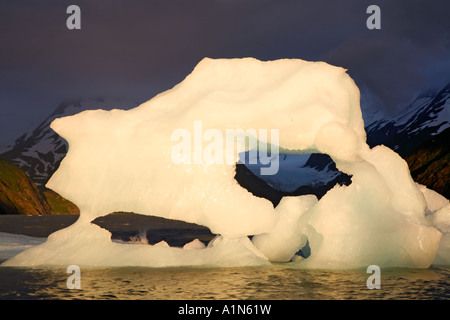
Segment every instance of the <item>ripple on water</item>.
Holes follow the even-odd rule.
[[[366,281],[369,275],[363,270],[336,271],[314,270],[303,270],[277,266],[267,267],[222,268],[156,268],[134,267],[81,268],[81,290],[68,290],[66,283],[68,275],[64,267],[26,268],[0,267],[0,299],[151,299],[162,300],[221,299],[283,300],[330,299],[450,299],[450,269],[433,267],[428,269],[393,269],[381,270],[381,290],[369,290],[366,286]]]

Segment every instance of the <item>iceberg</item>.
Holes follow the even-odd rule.
[[[384,146],[370,148],[367,144],[361,110],[359,89],[343,68],[320,62],[312,62],[296,59],[261,61],[253,58],[219,59],[204,58],[181,83],[131,110],[92,110],[54,120],[50,126],[69,143],[69,152],[46,185],[80,207],[80,217],[76,223],[49,236],[46,242],[24,251],[2,265],[140,265],[153,267],[198,265],[219,266],[267,265],[276,262],[285,262],[300,268],[321,268],[334,269],[359,268],[368,266],[428,268],[435,259],[443,233],[426,215],[427,203],[424,194],[412,179],[406,162],[395,152]],[[319,200],[313,195],[284,197],[275,208],[267,199],[256,197],[238,184],[234,177],[239,155],[248,151],[265,152],[270,162],[278,158],[278,154],[301,154],[320,153],[329,155],[340,171],[352,176],[352,183],[347,186],[335,186]],[[185,221],[208,227],[217,237],[204,247],[195,243],[187,244],[184,249],[158,245],[113,243],[110,232],[90,223],[96,218],[117,211],[132,212]],[[305,259],[298,259],[295,254],[308,243],[311,254]],[[223,154],[224,161],[200,161],[209,154],[216,160]],[[436,213],[436,221],[448,219],[448,214]],[[195,135],[200,124],[202,136]],[[184,146],[180,141],[181,137],[188,139]],[[229,139],[230,130],[237,134]]]
[[[418,184],[418,187],[425,197],[427,205],[426,213],[426,217],[443,235],[441,239],[439,247],[434,260],[432,264],[435,265],[450,266],[450,201],[438,193],[429,189],[425,186]]]
[[[15,256],[21,252],[27,249],[31,248],[35,246],[43,243],[46,239],[44,238],[32,237],[24,235],[12,234],[10,233],[0,232],[0,259],[1,261],[9,259]]]

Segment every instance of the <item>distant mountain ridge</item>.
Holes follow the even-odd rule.
[[[448,128],[434,136],[419,146],[420,147],[405,158],[409,166],[412,178],[419,183],[427,186],[427,187],[436,191],[448,199],[450,199],[450,186],[449,182],[450,178],[450,128]]]
[[[378,120],[371,123],[366,126],[367,142],[371,147],[382,144],[387,146],[397,152],[400,156],[405,157],[417,149],[421,144],[443,131],[450,126],[450,83],[434,95],[428,93],[420,95],[409,105],[407,109],[396,116],[388,119]]]
[[[412,178],[417,182],[426,186],[436,191],[445,197],[450,198],[449,182],[450,176],[450,83],[435,94],[429,92],[419,95],[408,107],[405,111],[390,119],[374,121],[366,127],[367,141],[370,147],[382,144],[387,146],[394,150],[405,159],[409,166]]]

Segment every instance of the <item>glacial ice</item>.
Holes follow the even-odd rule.
[[[45,242],[45,238],[39,238],[22,235],[0,232],[0,261],[6,260],[11,258],[23,251]]]
[[[73,225],[52,234],[45,243],[28,249],[7,261],[3,265],[138,265],[155,267],[196,265],[227,266],[265,265],[274,262],[288,262],[300,268],[317,268],[338,269],[366,267],[373,264],[383,267],[429,267],[436,258],[438,263],[448,263],[450,243],[448,236],[449,207],[426,202],[434,196],[412,180],[406,161],[384,145],[370,148],[367,144],[359,101],[359,89],[344,69],[321,62],[311,62],[295,59],[261,61],[252,58],[234,59],[212,59],[204,58],[181,83],[131,110],[87,111],[53,121],[52,128],[69,142],[69,151],[47,186],[78,205],[81,212],[79,220]],[[256,197],[238,184],[234,177],[239,154],[249,150],[249,144],[239,143],[231,152],[222,145],[224,154],[233,161],[222,163],[174,163],[171,152],[174,145],[172,134],[178,129],[184,129],[195,134],[195,124],[201,121],[203,131],[225,133],[230,129],[276,129],[280,133],[277,145],[268,137],[258,139],[285,154],[325,153],[331,157],[339,170],[353,176],[350,186],[335,186],[319,200],[313,195],[286,197],[275,208],[268,200]],[[91,223],[95,218],[117,211],[133,212],[180,220],[205,226],[218,236],[205,247],[199,246],[199,242],[188,244],[185,249],[156,245],[114,243],[108,231]],[[308,241],[311,253],[306,259],[298,259],[296,254]],[[203,146],[208,146],[212,140],[202,139]]]
[[[436,228],[443,234],[434,260],[432,264],[435,265],[450,265],[450,201],[438,193],[429,189],[425,186],[417,184],[424,196],[427,204],[426,217],[432,224]]]

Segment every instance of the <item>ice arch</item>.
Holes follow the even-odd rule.
[[[236,173],[235,178],[241,186],[248,190],[254,195],[271,201],[275,208],[282,198],[287,196],[314,195],[319,199],[336,185],[347,185],[351,184],[351,176],[337,170],[335,164],[328,155],[315,153],[313,154],[278,154],[278,172],[273,175],[261,175],[261,169],[262,163],[251,164],[245,161],[236,163]],[[240,158],[244,158],[248,152],[247,151],[244,155],[240,154]]]
[[[160,266],[169,265],[247,265],[289,260],[309,240],[312,255],[300,264],[306,267],[329,268],[351,268],[376,264],[382,266],[428,267],[435,257],[441,235],[424,217],[426,202],[411,178],[406,163],[394,152],[383,146],[370,149],[367,144],[359,101],[359,90],[344,69],[324,63],[290,59],[263,62],[253,58],[216,60],[204,58],[181,83],[132,110],[89,111],[53,121],[52,128],[69,142],[69,152],[47,186],[78,205],[81,211],[80,219],[72,226],[53,234],[47,242],[12,259],[6,264],[72,264],[121,265],[126,264]],[[315,196],[284,197],[275,209],[268,200],[255,197],[238,185],[234,177],[238,153],[246,151],[246,145],[239,145],[230,155],[233,164],[175,164],[171,158],[172,134],[176,129],[195,130],[195,122],[201,121],[203,130],[213,129],[226,135],[226,129],[276,129],[279,133],[278,147],[285,153],[323,153],[331,156],[339,170],[352,176],[352,185],[332,188],[319,202]],[[126,247],[111,243],[107,232],[89,223],[94,219],[115,211],[135,212],[201,224],[219,235],[206,249],[187,252],[176,248]],[[246,235],[255,235],[251,243]]]

